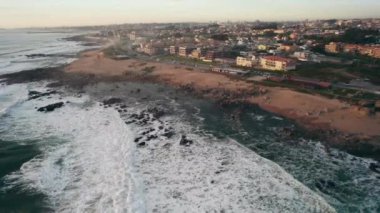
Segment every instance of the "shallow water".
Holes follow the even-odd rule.
[[[201,126],[208,132],[219,135],[221,137],[231,137],[253,150],[262,156],[276,162],[288,172],[307,186],[321,195],[340,212],[380,212],[380,203],[378,199],[380,196],[380,174],[374,172],[369,169],[370,163],[377,163],[374,160],[357,157],[351,155],[343,151],[331,148],[326,148],[321,141],[316,141],[312,139],[292,122],[278,117],[254,107],[246,107],[241,110],[238,106],[216,110],[214,106],[201,107],[200,116],[204,119]],[[298,130],[294,136],[290,137],[283,136],[280,132],[283,127],[292,127]],[[232,119],[231,115],[239,108],[239,114],[238,118]]]
[[[80,34],[87,33],[82,31],[75,31],[57,32],[45,30],[41,30],[40,32],[36,33],[26,30],[2,30],[0,33],[0,75],[3,74],[17,72],[25,70],[29,70],[38,68],[49,67],[66,64],[71,62],[75,59],[78,52],[87,48],[76,42],[63,40],[63,38],[69,37]],[[47,57],[26,57],[33,54],[47,54]]]

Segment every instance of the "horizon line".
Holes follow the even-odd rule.
[[[0,25],[0,29],[4,30],[21,29],[32,29],[51,28],[49,29],[58,28],[70,28],[93,27],[101,27],[117,25],[133,25],[142,24],[140,25],[149,24],[169,24],[192,23],[196,23],[200,24],[205,23],[203,24],[210,23],[239,23],[244,22],[251,23],[259,21],[265,23],[275,22],[276,23],[293,22],[312,21],[316,21],[339,20],[363,20],[376,19],[380,19],[380,15],[379,17],[373,17],[351,18],[323,18],[317,19],[315,18],[311,19],[307,18],[301,19],[276,20],[262,20],[258,19],[254,20],[226,20],[222,21],[220,20],[198,21],[179,21],[169,22],[165,21],[159,22],[132,22],[114,23],[95,25],[97,24],[78,25],[44,26],[40,26],[18,27],[1,27]]]

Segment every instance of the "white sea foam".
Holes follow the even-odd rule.
[[[196,143],[189,147],[179,145],[179,136],[171,140],[164,141],[160,139],[145,148],[137,149],[136,160],[137,170],[144,182],[144,193],[147,201],[146,203],[148,212],[160,211],[167,212],[218,212],[222,211],[229,212],[335,212],[325,200],[297,181],[276,164],[263,158],[232,140],[219,140],[212,136],[194,134],[193,127],[172,117],[169,122],[174,126],[176,130],[185,134]]]
[[[58,101],[57,96],[43,101],[34,100],[26,102],[18,108],[17,114],[11,116],[20,122],[11,134],[17,134],[19,138],[29,132],[29,138],[39,138],[44,140],[40,146],[44,154],[24,164],[19,171],[7,176],[7,180],[13,185],[21,185],[27,189],[36,190],[47,195],[52,206],[56,210],[62,212],[128,212],[144,212],[144,205],[139,193],[139,184],[133,172],[134,145],[132,141],[134,137],[132,133],[123,122],[115,110],[93,106],[88,99],[65,98],[71,102],[62,108],[51,113],[39,113],[33,108]],[[66,142],[54,142],[52,137],[58,137]]]
[[[5,85],[0,85],[0,115],[4,114],[9,109],[13,106],[23,101],[27,98],[27,94],[26,85],[24,84],[17,84],[9,86],[4,84]]]
[[[43,154],[24,164],[20,170],[7,176],[8,183],[12,186],[20,186],[46,194],[53,209],[60,212],[208,212],[213,211],[244,212],[334,212],[334,210],[319,196],[297,181],[276,164],[261,157],[231,140],[219,140],[212,136],[195,133],[194,128],[179,118],[167,117],[163,119],[164,125],[174,127],[177,133],[185,134],[196,143],[189,147],[179,146],[179,134],[171,139],[158,138],[149,142],[146,147],[136,148],[134,141],[135,134],[150,126],[141,127],[125,125],[118,112],[111,108],[105,109],[93,102],[87,96],[81,98],[65,97],[61,100],[59,95],[54,95],[49,99],[25,101],[16,108],[7,119],[16,123],[5,137],[11,137],[16,134],[18,138],[32,138],[41,140],[39,146]],[[69,100],[65,106],[50,113],[38,113],[35,108],[56,102]],[[153,122],[152,127],[157,130],[161,122]],[[128,114],[142,110],[128,108]]]

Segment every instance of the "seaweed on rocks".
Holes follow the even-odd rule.
[[[63,102],[59,102],[57,103],[52,104],[42,107],[38,108],[38,110],[36,111],[43,112],[51,112],[55,110],[56,109],[61,108],[64,104]]]
[[[29,91],[28,96],[29,96],[28,100],[31,100],[46,96],[53,95],[51,94],[55,94],[58,92],[56,91],[43,92],[33,91]]]
[[[119,103],[123,102],[122,101],[122,99],[118,98],[109,98],[111,99],[104,100],[103,103],[105,105],[113,105]]]
[[[182,135],[181,137],[180,144],[182,146],[189,146],[193,144],[193,141],[186,138],[188,137],[186,135]]]

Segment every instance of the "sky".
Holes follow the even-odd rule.
[[[380,18],[380,0],[0,0],[0,28],[42,27],[65,26],[97,25],[130,23],[187,22],[232,21],[252,21],[256,20],[269,21],[295,20],[314,19],[347,18]]]

